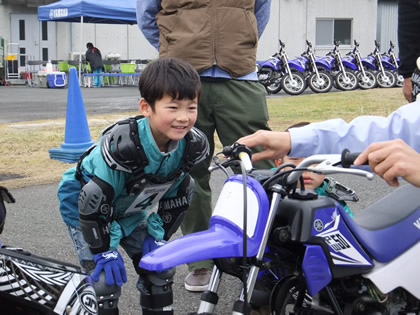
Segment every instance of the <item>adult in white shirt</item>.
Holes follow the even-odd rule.
[[[311,124],[298,128],[293,128],[286,132],[258,131],[251,135],[240,138],[238,142],[250,147],[258,145],[262,146],[264,150],[253,155],[253,162],[282,157],[288,154],[294,156],[306,156],[317,154],[339,153],[346,148],[353,152],[363,151],[354,164],[359,165],[368,160],[371,169],[383,178],[392,186],[398,186],[398,177],[402,177],[414,185],[420,187],[420,100],[415,102],[402,106],[386,117],[378,116],[360,116],[348,123],[339,118]]]

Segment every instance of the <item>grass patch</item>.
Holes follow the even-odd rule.
[[[18,123],[0,124],[0,185],[5,186],[10,189],[34,185],[53,183],[59,181],[63,172],[70,167],[76,165],[50,159],[48,151],[51,148],[60,147],[64,139],[65,119],[23,122]],[[328,119],[339,118],[349,121],[358,115],[375,115],[386,116],[400,106],[406,103],[399,88],[391,89],[376,89],[364,91],[359,90],[353,91],[303,95],[290,97],[272,98],[267,99],[270,116],[269,124],[273,130],[283,130],[292,124],[302,121],[316,122]],[[92,140],[97,140],[102,130],[110,124],[122,118],[138,114],[138,112],[89,116],[88,121]],[[216,150],[222,149],[219,143]]]

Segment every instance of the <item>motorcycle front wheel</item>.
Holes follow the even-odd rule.
[[[348,91],[356,89],[358,85],[358,81],[355,74],[352,71],[348,70],[346,72],[346,76],[341,72],[338,73],[335,78],[336,84],[338,88],[344,91]]]
[[[272,314],[277,315],[307,314],[335,314],[329,307],[313,307],[313,302],[312,297],[308,294],[304,280],[295,276],[291,275],[285,277],[277,283],[272,292],[270,298],[270,309]]]
[[[310,74],[307,80],[308,85],[311,90],[316,93],[325,93],[330,91],[333,85],[333,80],[331,76],[328,73],[324,72],[319,72],[319,77],[314,73]]]
[[[365,76],[362,75],[364,74],[360,71],[357,72],[356,75],[358,81],[358,85],[360,89],[364,89],[364,90],[373,88],[377,86],[377,82],[375,74],[371,71],[369,70],[365,70]]]
[[[376,74],[377,82],[378,82],[378,86],[382,88],[387,88],[394,87],[396,84],[396,79],[392,72],[388,70],[384,70],[382,74],[382,71],[378,71]]]
[[[293,73],[292,76],[290,74],[286,74],[282,77],[281,82],[281,86],[286,93],[290,95],[299,95],[303,93],[307,86],[306,81],[301,73]]]

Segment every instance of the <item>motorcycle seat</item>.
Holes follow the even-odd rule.
[[[387,263],[398,256],[417,243],[420,239],[420,189],[410,185],[404,185],[370,206],[361,213],[356,215],[353,219],[345,215],[343,217],[352,232],[372,257],[377,261]]]

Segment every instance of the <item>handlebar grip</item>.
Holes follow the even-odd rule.
[[[351,152],[347,149],[345,149],[342,151],[341,158],[341,164],[343,168],[350,168],[350,167],[358,156],[359,156],[361,152]],[[362,164],[364,165],[368,165],[368,161]]]

